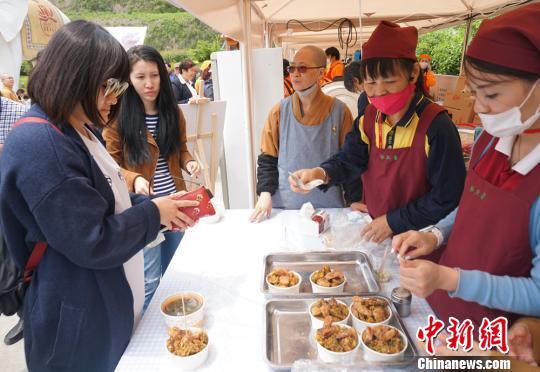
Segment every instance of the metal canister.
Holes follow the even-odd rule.
[[[402,287],[397,287],[392,290],[391,295],[391,300],[398,312],[401,317],[406,317],[410,315],[411,309],[412,295],[410,291]]]

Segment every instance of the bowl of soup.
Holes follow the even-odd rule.
[[[187,329],[193,327],[201,327],[203,322],[205,301],[204,297],[200,294],[193,292],[183,292],[174,294],[166,298],[161,304],[161,312],[164,317],[166,323],[169,328]]]

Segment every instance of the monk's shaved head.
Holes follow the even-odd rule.
[[[301,59],[309,59],[314,65],[319,66],[326,66],[326,55],[322,49],[312,45],[308,45],[298,50],[295,56],[299,55],[305,58]]]

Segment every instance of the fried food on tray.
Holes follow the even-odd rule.
[[[336,287],[342,284],[345,280],[344,274],[339,271],[330,269],[329,265],[324,265],[321,270],[314,272],[311,277],[311,280],[316,284],[323,287]]]
[[[316,303],[312,305],[311,310],[312,315],[318,319],[323,320],[328,316],[330,316],[333,322],[338,322],[343,320],[347,318],[349,311],[348,307],[332,298],[331,300],[319,299]]]
[[[353,350],[358,344],[358,338],[356,330],[354,328],[341,326],[342,325],[332,324],[332,316],[325,317],[323,328],[317,330],[315,337],[317,342],[326,349],[336,352],[347,352]]]
[[[363,297],[353,296],[353,303],[351,309],[353,314],[356,318],[366,322],[373,323],[379,323],[385,320],[390,316],[390,312],[387,301],[383,299],[374,297]]]
[[[298,284],[299,280],[295,273],[286,269],[282,268],[277,268],[269,274],[267,275],[268,283],[278,287],[285,288],[294,286]]]
[[[208,337],[206,333],[202,331],[198,333],[194,333],[189,330],[181,330],[175,327],[169,329],[169,337],[166,344],[168,350],[173,354],[184,357],[196,354],[204,349],[208,344]]]
[[[389,354],[395,354],[401,352],[405,346],[404,340],[398,331],[394,328],[384,325],[378,325],[380,326],[368,327],[362,332],[362,339],[365,345],[371,349],[380,353]]]

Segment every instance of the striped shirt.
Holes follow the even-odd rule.
[[[160,153],[157,163],[156,169],[154,174],[153,183],[153,190],[155,195],[167,195],[175,193],[177,190],[173,178],[171,177],[167,161]],[[146,114],[146,122],[147,128],[157,142],[157,131],[156,131],[159,119],[159,115],[150,115]]]

